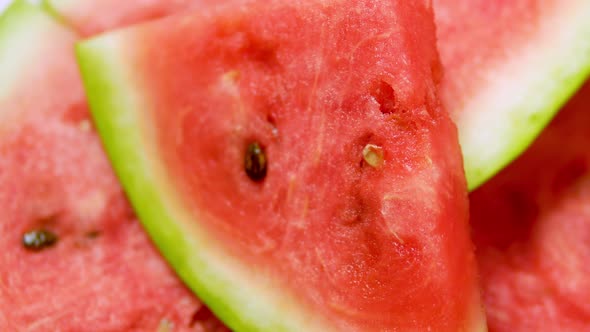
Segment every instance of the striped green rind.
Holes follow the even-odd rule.
[[[502,169],[522,153],[534,140],[562,106],[584,82],[590,74],[590,0],[576,0],[560,3],[557,7],[557,11],[542,18],[534,38],[517,53],[510,57],[510,61],[502,63],[488,70],[492,78],[477,94],[468,98],[468,102],[461,110],[457,110],[455,119],[457,124],[464,157],[467,180],[471,190],[475,189]]]
[[[160,250],[181,277],[204,302],[231,328],[240,331],[328,331],[333,330],[295,302],[295,296],[291,296],[274,283],[271,277],[263,275],[261,271],[255,271],[235,257],[230,257],[223,247],[196,225],[193,213],[189,216],[167,178],[164,168],[159,161],[153,143],[149,121],[141,112],[150,109],[133,75],[133,65],[127,61],[124,53],[125,37],[124,32],[111,34],[81,43],[76,49],[84,83],[97,127],[111,161],[133,205],[142,207],[137,212],[144,226]]]

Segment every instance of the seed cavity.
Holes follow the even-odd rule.
[[[271,114],[267,114],[266,119],[266,121],[270,124],[271,128],[271,132],[274,138],[278,138],[279,134],[278,127],[277,129],[276,121],[275,117]]]
[[[24,234],[22,239],[22,243],[25,248],[32,251],[40,251],[44,249],[48,248],[54,245],[58,240],[57,236],[53,233],[47,230],[43,229],[29,231]]]
[[[264,148],[257,142],[251,142],[247,147],[244,160],[244,168],[249,178],[254,181],[258,182],[264,180],[266,176],[267,172],[267,157]]]
[[[369,165],[375,168],[378,168],[382,166],[384,162],[384,156],[382,147],[372,144],[367,144],[364,148],[362,152],[364,161]]]
[[[277,44],[271,41],[260,39],[251,35],[247,35],[241,50],[241,57],[247,59],[265,67],[268,69],[278,68],[280,64],[277,55],[278,48]]]
[[[101,232],[97,230],[92,230],[85,233],[85,237],[89,239],[94,239],[98,238],[101,234]]]
[[[197,325],[197,323],[208,322],[206,321],[211,321],[211,319],[215,317],[211,310],[204,306],[202,306],[196,310],[193,314],[189,323],[189,327],[193,327]]]
[[[395,113],[397,109],[395,92],[392,86],[384,81],[377,81],[372,88],[371,95],[376,101],[379,105],[380,111],[384,114],[390,114]]]

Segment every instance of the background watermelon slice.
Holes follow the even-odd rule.
[[[590,82],[578,93],[558,115],[527,152],[488,183],[473,193],[471,197],[471,209],[477,253],[484,284],[484,295],[490,330],[495,332],[512,331],[590,331],[590,278],[590,198],[590,91]]]
[[[434,0],[439,43],[438,44],[445,72],[442,87],[442,101],[458,125],[469,187],[473,189],[483,183],[521,153],[539,133],[569,96],[579,87],[590,72],[590,0],[514,0]],[[129,0],[124,2],[113,0],[46,0],[62,18],[86,36],[114,28],[200,6],[221,3],[214,0]]]
[[[524,151],[561,106],[579,87],[590,72],[590,1],[586,0],[434,0],[440,54],[445,71],[440,97],[457,122],[465,161],[467,178],[471,188],[477,187]]]
[[[78,36],[55,22],[38,8],[19,1],[0,18],[0,208],[3,212],[0,233],[0,331],[215,331],[221,326],[170,270],[152,246],[129,207],[105,157],[89,119],[85,99],[74,58],[73,46]],[[41,240],[40,233],[47,237],[34,245],[32,238]],[[49,241],[52,233],[58,242]]]
[[[456,129],[438,103],[433,72],[439,71],[431,9],[422,2],[392,1],[339,1],[248,2],[238,9],[223,5],[105,35],[81,44],[78,50],[83,75],[97,124],[116,169],[145,226],[179,274],[232,327],[240,330],[275,331],[413,330],[462,331],[484,329],[466,221],[466,193]]]

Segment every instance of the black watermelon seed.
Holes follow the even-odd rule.
[[[253,181],[262,181],[266,177],[267,171],[267,159],[266,154],[263,147],[257,142],[253,142],[248,145],[245,155],[244,163],[244,167],[247,174]]]
[[[57,236],[53,233],[46,230],[41,229],[39,230],[33,230],[28,232],[23,235],[22,242],[23,245],[26,249],[34,251],[39,251],[52,246],[57,242]]]

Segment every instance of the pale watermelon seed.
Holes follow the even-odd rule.
[[[362,152],[364,161],[369,165],[375,168],[379,168],[383,163],[384,160],[383,149],[379,146],[372,144],[367,144],[364,148]]]

